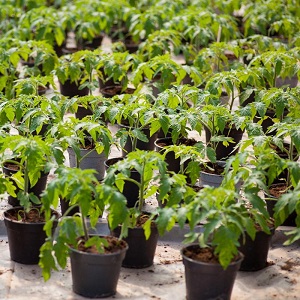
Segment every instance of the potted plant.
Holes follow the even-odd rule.
[[[103,179],[105,172],[104,162],[107,158],[109,154],[111,145],[113,141],[110,130],[100,121],[94,120],[92,116],[86,116],[85,118],[79,119],[72,117],[56,124],[51,130],[50,134],[59,141],[63,148],[67,150],[69,155],[69,163],[71,167],[86,169],[92,169],[96,170],[96,177],[99,181]]]
[[[145,62],[140,63],[134,71],[133,73],[132,82],[136,87],[140,84],[144,84],[149,85],[152,90],[152,94],[156,97],[159,93],[171,87],[172,84],[176,84],[179,85],[186,76],[186,72],[182,65],[173,60],[170,56],[170,54],[165,54],[163,55],[158,55]]]
[[[65,114],[69,108],[68,102],[58,96],[48,97],[41,95],[29,94],[38,87],[29,85],[22,85],[22,80],[20,83],[16,85],[16,90],[18,94],[20,87],[20,95],[12,101],[8,100],[3,101],[1,105],[1,124],[6,126],[11,130],[16,130],[21,136],[27,136],[39,134],[40,135],[45,136],[54,124],[62,121]],[[33,84],[41,82],[39,79],[33,80],[28,82]]]
[[[40,75],[43,76],[47,76],[51,74],[52,70],[56,67],[58,62],[58,58],[52,46],[45,41],[40,41],[30,40],[25,42],[23,41],[19,41],[19,48],[22,53],[22,58],[21,63],[23,66],[23,72],[21,72],[21,76],[25,78],[28,77]]]
[[[57,163],[63,164],[63,153],[59,151],[58,145],[52,140],[42,140],[40,136],[30,137],[25,137],[16,135],[1,137],[1,142],[2,164],[8,167],[13,166],[14,168],[7,175],[16,187],[15,195],[18,202],[18,206],[8,209],[4,213],[4,221],[7,230],[11,259],[17,262],[25,264],[37,264],[39,259],[39,250],[46,237],[45,233],[43,229],[45,224],[45,217],[42,206],[40,208],[40,195],[45,187],[46,181],[43,182],[43,186],[38,189],[39,192],[35,194],[34,188],[37,186],[38,181],[44,174],[48,174],[54,157]],[[57,212],[51,210],[52,221],[56,224],[59,216]],[[11,152],[7,152],[8,148]]]
[[[107,21],[107,16],[105,13],[105,7],[103,3],[89,3],[85,6],[79,4],[75,4],[71,9],[72,15],[72,24],[75,37],[75,42],[78,50],[92,50],[96,49],[100,47],[104,36],[104,29],[107,29],[109,21]]]
[[[211,187],[205,187],[199,191],[196,197],[184,207],[186,219],[182,218],[179,224],[183,225],[182,221],[188,220],[190,231],[186,236],[185,243],[193,243],[181,249],[185,273],[186,291],[188,299],[205,299],[221,297],[229,299],[233,287],[237,272],[244,256],[239,252],[237,246],[240,235],[244,234],[244,228],[252,235],[255,232],[253,223],[249,222],[248,214],[245,208],[241,204],[237,203],[235,198],[236,194],[232,190],[228,190],[222,187],[215,188]],[[196,232],[195,227],[200,222],[204,222],[205,218],[205,222],[202,233]]]
[[[154,143],[157,137],[157,130],[155,130],[154,124],[157,119],[156,115],[157,115],[155,107],[154,107],[146,94],[140,93],[136,95],[124,95],[113,97],[116,103],[111,105],[108,109],[107,115],[111,124],[116,124],[120,127],[116,134],[116,138],[120,139],[120,145],[124,156],[128,153],[136,149],[145,150],[154,150]]]
[[[285,166],[285,169],[280,173],[278,175],[273,182],[270,182],[266,191],[266,199],[269,209],[270,213],[273,214],[274,207],[276,207],[276,203],[281,196],[297,187],[298,181],[297,173],[299,169],[298,162],[297,162],[299,155],[299,143],[297,135],[298,135],[298,121],[286,121],[279,124],[272,125],[274,126],[278,132],[273,140],[273,145],[277,146],[277,155],[282,159]],[[296,212],[292,213],[292,209],[290,216],[285,221],[284,225],[291,226],[295,226]],[[289,138],[289,143],[284,143],[284,139]]]
[[[19,61],[22,56],[22,52],[17,49],[19,48],[14,45],[15,46],[11,46],[8,42],[6,44],[7,50],[4,46],[1,50],[0,55],[0,63],[1,61],[0,68],[1,77],[0,84],[0,91],[4,94],[7,99],[10,99],[14,97],[14,80],[19,79],[19,74],[18,65]]]
[[[233,177],[237,181],[241,182],[240,195],[243,195],[237,200],[249,209],[249,219],[255,223],[255,235],[251,236],[247,233],[239,239],[240,247],[237,249],[245,255],[241,265],[240,270],[245,271],[255,271],[263,269],[268,265],[267,260],[269,251],[271,244],[271,240],[276,228],[274,221],[265,202],[266,200],[262,195],[261,191],[266,189],[269,180],[268,173],[276,173],[275,168],[270,168],[276,161],[276,157],[272,160],[270,151],[268,156],[267,151],[261,152],[257,149],[249,151],[245,150],[229,158],[225,177],[222,185],[229,188],[232,186]],[[275,165],[279,169],[278,164]]]
[[[295,60],[299,60],[292,51],[290,51],[283,49],[278,49],[280,50],[268,51],[264,52],[257,56],[253,58],[249,65],[251,68],[255,67],[259,68],[261,73],[263,73],[263,76],[266,83],[266,88],[273,87],[279,87],[279,79],[285,80],[288,76],[290,78],[296,75],[296,82],[290,87],[295,87],[297,84],[297,75],[299,68],[297,64],[295,64]]]
[[[90,229],[94,228],[103,212],[105,203],[102,199],[99,190],[99,183],[92,170],[83,170],[76,168],[61,167],[56,170],[56,176],[49,184],[42,197],[42,202],[45,208],[47,238],[41,249],[39,265],[42,269],[44,280],[50,279],[52,269],[57,270],[59,267],[66,268],[68,256],[71,260],[71,266],[73,289],[75,293],[85,297],[107,297],[115,295],[121,267],[122,261],[128,248],[127,244],[123,240],[108,236],[102,236],[90,233]],[[79,212],[71,216],[65,216],[60,220],[55,237],[50,234],[53,222],[50,212],[52,206],[57,207],[59,202],[59,198],[63,198],[70,202],[71,206],[79,206]],[[90,226],[87,225],[87,220],[90,220]]]
[[[97,65],[97,74],[99,78],[100,91],[105,98],[110,98],[116,95],[125,94],[131,94],[135,92],[135,89],[129,86],[129,73],[133,71],[136,67],[140,60],[134,55],[127,52],[121,52],[117,51],[110,53],[103,53],[99,59],[99,63]]]
[[[112,165],[108,168],[106,177],[104,179],[103,183],[111,187],[115,187],[122,193],[126,182],[130,182],[137,186],[138,194],[138,199],[133,207],[126,208],[126,203],[116,203],[113,197],[110,198],[108,220],[111,231],[113,235],[123,237],[130,247],[123,262],[123,266],[133,268],[143,268],[151,266],[153,262],[158,236],[158,229],[155,223],[156,212],[148,213],[143,210],[144,204],[147,197],[154,195],[158,190],[164,196],[168,190],[163,193],[164,183],[166,188],[170,186],[166,172],[166,164],[161,154],[153,151],[147,151],[138,150],[129,153],[126,157]],[[139,179],[133,179],[131,175],[132,171],[139,173]],[[157,180],[158,184],[153,183]]]
[[[15,87],[14,85],[16,97],[20,96],[21,94],[26,95],[35,95],[37,96],[46,94],[49,84],[52,84],[54,87],[54,80],[52,76],[42,76],[44,77],[36,76],[38,77],[33,76],[32,77],[19,79],[15,81]]]
[[[272,126],[274,123],[278,123],[278,121],[283,121],[286,117],[297,105],[297,96],[299,92],[297,88],[271,88],[267,89],[258,89],[255,94],[255,101],[252,105],[257,112],[254,121],[258,122],[262,127],[263,131],[268,135],[273,135],[277,133]]]
[[[282,193],[278,199],[275,205],[275,214],[274,212],[275,225],[278,226],[282,225],[289,217],[293,213],[295,213],[295,226],[285,233],[288,239],[284,243],[284,245],[289,245],[300,239],[299,238],[299,185],[299,181],[293,189],[289,189],[286,193]]]
[[[58,65],[53,72],[57,77],[59,81],[60,85],[61,93],[65,96],[73,97],[74,96],[83,96],[88,94],[92,94],[92,92],[98,85],[98,81],[94,77],[94,72],[98,63],[99,57],[98,59],[99,52],[96,50],[92,51],[88,50],[82,50],[77,52],[60,57]]]
[[[142,61],[146,61],[158,55],[162,55],[167,53],[178,52],[180,45],[181,40],[180,39],[180,33],[175,30],[158,30],[160,31],[155,31],[148,36],[146,40],[141,43],[138,52],[137,50],[137,55],[142,57]]]
[[[61,48],[66,42],[66,32],[67,24],[61,13],[53,7],[47,7],[41,6],[29,10],[20,17],[18,24],[18,28],[17,35],[21,41],[26,41],[33,40],[40,41],[44,41],[51,45],[58,55],[59,57],[62,53]]]

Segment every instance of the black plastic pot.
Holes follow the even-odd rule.
[[[194,260],[184,255],[185,248],[190,251],[198,247],[199,249],[199,244],[192,244],[182,249],[181,252],[185,269],[186,297],[189,300],[201,300],[216,299],[229,300],[231,296],[232,291],[235,279],[243,258],[241,254],[241,258],[233,262],[224,270],[220,264],[207,263],[199,261]]]
[[[61,215],[64,216],[67,211],[70,207],[69,202],[63,199],[60,199]],[[69,210],[69,211],[67,215],[67,216],[71,216],[79,212],[79,206],[78,208],[77,206],[73,208]]]
[[[271,228],[271,234],[268,234],[263,231],[258,231],[253,241],[248,234],[245,235],[245,239],[244,244],[242,237],[240,240],[240,244],[239,251],[244,254],[244,259],[241,264],[240,271],[257,271],[262,269],[267,266],[267,262],[268,254],[271,243],[272,236],[275,230]]]
[[[43,228],[46,223],[27,223],[16,221],[11,219],[10,216],[14,211],[21,211],[24,209],[21,207],[14,207],[4,212],[4,222],[6,227],[8,239],[9,248],[11,260],[19,263],[26,264],[38,264],[39,260],[40,248],[44,243],[46,238],[46,234]],[[53,212],[58,218],[59,216],[58,212]],[[57,227],[57,222],[55,222],[53,227]]]
[[[266,207],[270,217],[273,217],[274,213],[275,206],[277,202],[278,198],[277,198],[272,195],[265,193],[265,197]],[[295,227],[296,225],[296,219],[297,215],[296,212],[292,212],[283,223],[282,226],[288,226]],[[275,183],[271,185],[271,187],[275,185],[282,186],[280,185],[286,186],[286,183]]]
[[[284,79],[280,78],[281,77],[276,78],[276,87],[277,87],[280,88],[278,87],[288,86],[289,88],[293,88],[297,86],[298,84],[298,78],[296,75],[289,78],[288,77]]]
[[[112,86],[116,86],[116,85],[120,86],[120,82],[114,82],[113,78],[108,79],[104,77],[107,75],[105,74],[104,69],[102,66],[99,70],[102,74],[102,75],[104,78],[104,80],[103,80],[99,77],[98,76],[99,87],[99,91],[102,92],[100,91],[106,87]]]
[[[44,173],[42,172],[40,177],[35,185],[32,188],[29,184],[29,193],[32,193],[38,197],[39,197],[44,190],[46,186],[49,173]],[[18,172],[16,171],[18,170],[11,169],[4,164],[2,169],[4,174],[9,177]],[[9,195],[8,198],[8,203],[13,206],[18,206],[20,205],[20,201],[16,198],[12,196]],[[16,184],[15,183],[16,188],[15,193],[17,194],[20,190]]]
[[[60,81],[59,83],[60,87],[60,91],[62,95],[69,97],[82,96],[88,95],[89,93],[89,89],[86,87],[82,89],[79,89],[79,86],[75,83],[77,82],[71,82],[70,80],[66,80],[64,84],[63,85]]]
[[[205,185],[209,186],[218,187],[220,186],[224,178],[224,175],[216,174],[215,174],[204,170],[200,171],[200,180],[201,186],[205,186]],[[225,166],[225,162],[221,161],[218,161],[217,164],[221,166],[219,167],[223,167]]]
[[[77,42],[77,48],[79,49],[94,50],[100,47],[102,43],[104,37],[104,33],[103,35],[102,33],[94,37],[91,41],[83,39],[83,40]]]
[[[243,130],[234,128],[228,129],[230,128],[225,128],[222,134],[223,135],[227,137],[231,137],[234,141],[234,143],[230,143],[227,147],[223,145],[222,141],[218,143],[216,149],[216,156],[217,160],[222,160],[226,159],[230,156],[235,154],[240,150],[237,148],[235,148],[236,146],[241,140],[243,136]],[[206,138],[206,143],[210,143],[209,142],[211,138],[211,133],[206,126],[205,128],[204,126]]]
[[[137,185],[131,182],[125,181],[122,194],[124,195],[127,200],[127,207],[131,208],[135,206],[139,198],[139,189]],[[104,163],[106,170],[112,165],[123,159],[123,157],[116,157],[118,158],[113,158],[107,159]],[[137,171],[131,170],[131,174],[130,177],[135,180],[139,182],[140,182],[140,175]]]
[[[165,161],[167,164],[168,171],[172,171],[176,173],[179,173],[180,171],[180,158],[176,158],[174,152],[168,152],[165,157]],[[168,146],[173,145],[172,139],[171,137],[168,137],[164,138],[160,138],[156,139],[154,144],[156,148],[156,151],[160,152],[162,155],[164,152],[164,147]],[[190,160],[186,160],[184,164],[184,167],[185,169],[190,161]],[[181,143],[182,139],[179,139],[179,144]],[[187,181],[189,182],[189,177],[187,177]]]
[[[262,128],[263,132],[267,135],[276,135],[276,130],[271,132],[268,132],[269,127],[270,127],[275,124],[274,123],[273,119],[276,118],[277,118],[276,115],[275,111],[268,109],[267,110],[265,114],[265,118],[261,123]],[[261,119],[261,118],[258,114],[254,117],[253,121],[255,122],[259,122]],[[283,113],[283,116],[286,116],[288,112],[286,109],[285,109]]]
[[[149,238],[147,241],[144,233],[144,229],[142,227],[130,228],[128,230],[128,236],[124,239],[127,243],[129,247],[122,264],[123,267],[130,268],[135,268],[139,269],[142,268],[146,268],[153,265],[154,257],[156,249],[158,237],[158,231],[156,226],[151,227],[151,233]],[[115,237],[119,237],[121,230],[121,226],[119,226],[110,233]]]
[[[103,152],[99,154],[97,152],[95,149],[80,149],[80,154],[82,158],[79,163],[79,168],[82,169],[92,169],[96,170],[96,172],[95,176],[98,180],[102,180],[104,178],[105,172],[105,167],[104,163],[107,158],[106,154]],[[76,155],[74,151],[70,146],[67,150],[69,155],[69,161],[70,167],[75,167],[77,166]]]
[[[82,119],[87,116],[92,115],[93,115],[93,112],[88,108],[86,108],[81,105],[79,105],[76,114],[75,112],[75,117],[78,119]]]
[[[112,296],[117,293],[116,292],[117,285],[121,269],[121,265],[128,247],[117,252],[109,254],[97,254],[82,252],[70,247],[71,270],[73,286],[73,290],[75,293],[85,297],[94,298],[102,298]]]
[[[137,139],[136,148],[136,149],[148,151],[153,151],[155,148],[155,142],[157,138],[157,133],[154,133],[151,137],[150,134],[150,129],[148,128],[143,128],[142,130],[143,134],[145,134],[148,139],[148,142],[145,142]],[[132,140],[128,137],[124,147],[124,149],[122,149],[122,155],[124,156],[128,155],[126,154],[133,151]],[[133,130],[134,128],[122,124],[118,125],[122,128],[126,128],[128,130]]]

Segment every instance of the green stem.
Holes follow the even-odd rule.
[[[144,202],[144,188],[145,184],[144,179],[144,173],[145,169],[146,161],[144,160],[142,168],[141,177],[140,187],[139,194],[139,206],[138,208],[139,212],[142,212],[142,210]]]
[[[137,142],[137,138],[135,135],[132,139],[132,151],[135,151],[136,150]],[[136,129],[138,128],[139,120],[139,115],[136,119],[134,126],[135,130]]]
[[[214,118],[215,117],[213,114],[212,123],[212,127],[211,138],[214,137],[215,133],[215,129]],[[212,145],[214,150],[216,150],[216,144],[213,140]]]
[[[91,85],[92,81],[92,71],[89,75],[89,84],[90,82],[89,89],[89,95],[92,95]]]
[[[234,88],[232,91],[232,94],[230,106],[230,113],[232,111],[234,102]]]
[[[293,155],[294,149],[294,145],[292,141],[291,140],[289,151],[289,160],[294,161]],[[291,183],[290,172],[288,168],[287,173],[287,187],[289,187]]]
[[[28,193],[29,187],[29,179],[28,172],[27,161],[25,161],[24,172],[24,192],[27,193]]]
[[[86,242],[89,238],[89,236],[87,228],[86,221],[85,217],[83,216],[81,207],[79,207],[80,211],[80,214],[82,222],[83,229]]]

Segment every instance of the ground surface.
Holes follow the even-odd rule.
[[[185,290],[184,267],[180,256],[181,243],[184,232],[176,228],[159,241],[153,266],[143,269],[130,269],[122,268],[117,289],[117,294],[109,299],[142,299],[181,300],[185,299]],[[258,300],[271,299],[300,299],[300,242],[288,247],[283,247],[284,232],[288,227],[281,227],[275,232],[268,258],[269,266],[261,271],[253,272],[239,272],[233,289],[232,300],[239,300],[254,299]],[[33,265],[24,265],[16,263],[10,260],[9,249],[2,219],[0,225],[0,299],[59,300],[63,299],[68,300],[86,299],[73,293],[70,267],[60,272],[53,272],[50,280],[45,283],[42,277],[40,267]],[[108,231],[105,220],[99,225],[98,232],[103,233]],[[1,208],[5,208],[4,202]]]

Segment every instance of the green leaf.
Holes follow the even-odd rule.
[[[206,154],[209,160],[214,163],[216,162],[216,153],[214,149],[210,147],[207,147],[206,150]]]
[[[163,235],[166,231],[170,231],[175,224],[174,213],[173,209],[169,207],[165,207],[165,208],[160,210],[159,213],[159,214],[156,220],[157,227],[160,235]]]

